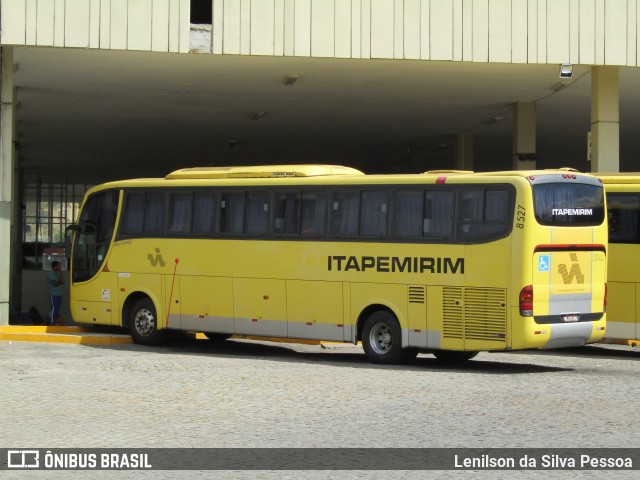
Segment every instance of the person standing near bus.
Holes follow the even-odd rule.
[[[62,301],[62,286],[65,282],[64,276],[61,270],[59,261],[53,261],[51,265],[52,269],[47,276],[47,282],[51,305],[51,309],[50,311],[48,325],[55,325],[59,314]]]

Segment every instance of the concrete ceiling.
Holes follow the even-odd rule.
[[[556,91],[551,88],[559,82],[557,65],[527,65],[379,60],[362,60],[170,54],[24,47],[15,49],[17,95],[19,106],[16,114],[21,166],[27,171],[64,172],[74,181],[97,181],[136,176],[163,176],[174,169],[203,165],[322,162],[350,165],[368,172],[420,171],[453,167],[455,135],[462,132],[474,133],[475,170],[511,169],[513,102],[537,102],[538,167],[570,166],[587,171],[586,138],[590,125],[590,67],[577,65],[570,85]],[[640,68],[620,68],[621,169],[640,171]],[[300,75],[294,84],[286,87],[282,80],[288,74]]]

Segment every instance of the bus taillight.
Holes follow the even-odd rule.
[[[604,293],[603,308],[603,312],[606,312],[607,310],[607,302],[608,286],[606,282],[604,285]]]
[[[519,307],[521,316],[529,317],[533,316],[533,289],[532,285],[528,285],[523,288],[520,293],[519,298]]]

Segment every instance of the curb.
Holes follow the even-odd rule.
[[[93,345],[104,345],[127,344],[134,343],[130,335],[110,333],[96,329],[73,326],[0,326],[0,340],[5,341],[37,342],[48,343],[63,343]]]
[[[65,343],[91,345],[105,345],[128,344],[135,343],[129,334],[114,333],[107,327],[99,328],[76,326],[26,326],[10,325],[8,326],[0,326],[0,341],[17,341],[51,343]],[[291,343],[313,345],[318,345],[332,342],[324,342],[317,340],[294,339],[284,338],[237,335],[233,335],[231,338],[284,343]],[[194,337],[198,340],[207,340],[206,335],[197,332]]]

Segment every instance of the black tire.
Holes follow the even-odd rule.
[[[134,340],[138,343],[146,345],[157,345],[164,341],[166,336],[166,330],[158,330],[157,316],[155,307],[152,301],[148,298],[143,298],[134,303],[129,320],[129,327],[130,333]]]
[[[400,326],[395,316],[386,311],[377,311],[370,315],[365,322],[363,327],[362,340],[363,347],[368,360],[374,363],[383,364],[394,364],[403,363],[406,359],[416,357],[411,355],[415,350],[402,348],[402,338]]]
[[[228,339],[232,336],[232,334],[218,333],[206,332],[202,332],[203,334],[209,341],[214,342],[222,342]]]
[[[479,352],[473,351],[460,351],[442,350],[432,352],[439,361],[449,363],[462,363],[467,361],[477,356]]]

